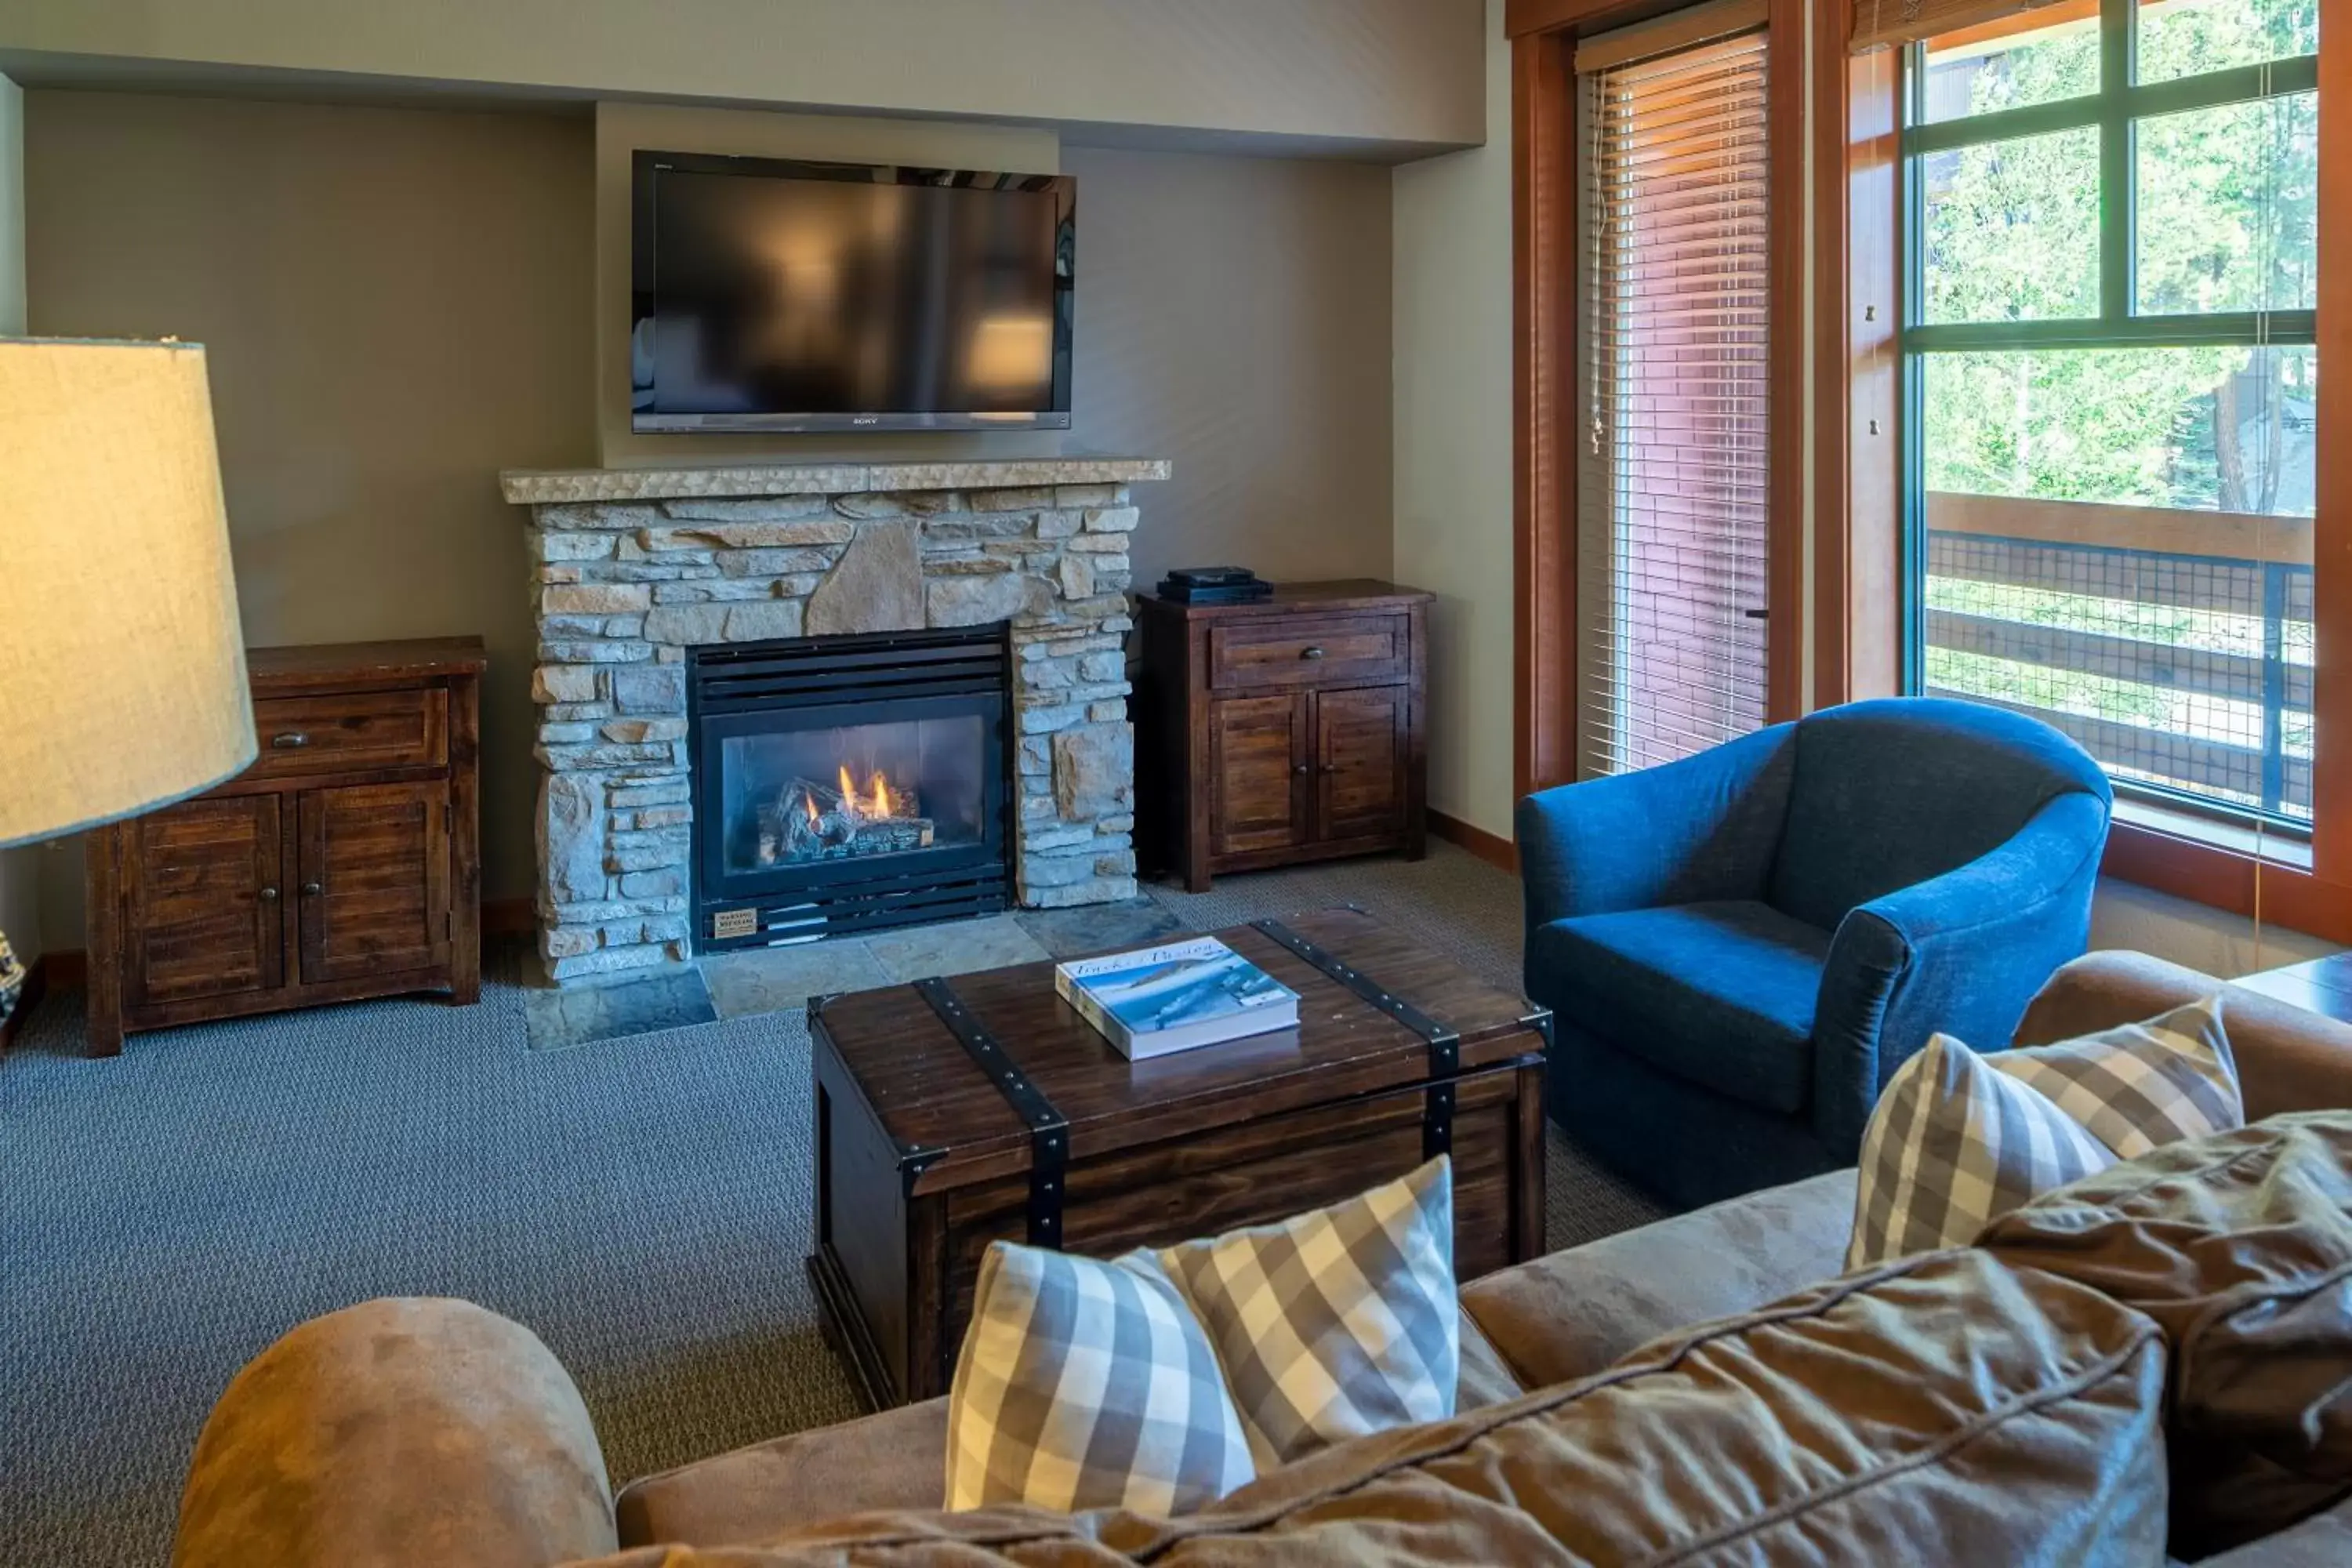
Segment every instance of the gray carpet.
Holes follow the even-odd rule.
[[[473,1010],[414,1000],[370,1004],[137,1037],[121,1059],[81,1058],[78,992],[52,994],[0,1068],[0,1561],[26,1564],[153,1564],[164,1560],[185,1458],[210,1405],[237,1366],[308,1317],[377,1294],[435,1293],[468,1297],[532,1326],[579,1381],[616,1480],[855,1413],[850,1385],[821,1342],[802,1266],[808,1237],[808,1035],[796,1010],[551,1051],[527,1048],[522,989],[496,975]],[[1202,927],[1340,902],[1357,903],[1501,982],[1517,967],[1517,887],[1511,879],[1441,845],[1424,863],[1373,861],[1229,879],[1205,896],[1152,890],[1181,919]],[[1580,1159],[1555,1136],[1550,1170],[1550,1240],[1564,1246],[1654,1218],[1655,1209]]]

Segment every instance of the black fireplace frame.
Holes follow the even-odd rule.
[[[1013,731],[1013,651],[1009,622],[973,627],[792,638],[688,649],[689,739],[694,822],[691,885],[695,946],[705,952],[803,942],[833,936],[1003,911],[1012,906],[1016,742]],[[853,859],[731,872],[725,864],[720,772],[723,744],[730,737],[774,731],[776,716],[789,713],[795,730],[977,714],[993,766],[983,766],[981,840]]]

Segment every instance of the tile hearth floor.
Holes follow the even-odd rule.
[[[524,992],[524,1019],[530,1048],[552,1051],[646,1033],[800,1007],[813,995],[879,988],[932,975],[951,975],[1156,942],[1186,931],[1184,924],[1151,898],[1140,897],[1114,904],[1054,910],[1028,910],[803,944],[713,954],[643,977],[562,990],[538,985]]]

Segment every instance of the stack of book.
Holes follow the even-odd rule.
[[[1060,963],[1055,970],[1056,993],[1129,1059],[1139,1060],[1297,1026],[1299,999],[1297,994],[1220,941],[1205,937],[1127,952]]]

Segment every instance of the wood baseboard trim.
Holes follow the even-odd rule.
[[[1427,813],[1427,826],[1431,835],[1465,849],[1496,868],[1515,875],[1519,869],[1515,843],[1454,817],[1433,810]]]

